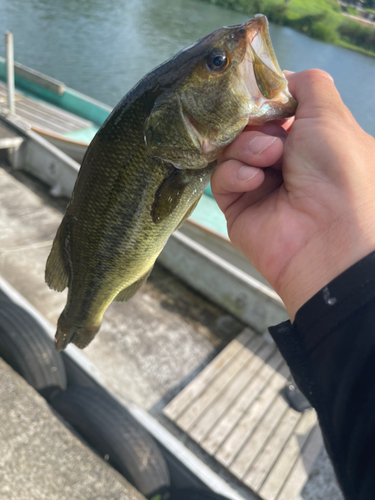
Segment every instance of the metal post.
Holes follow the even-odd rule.
[[[14,96],[15,92],[14,77],[14,60],[13,39],[13,35],[10,31],[5,33],[6,49],[6,60],[7,76],[8,98],[8,107],[10,114],[15,114],[15,103]]]

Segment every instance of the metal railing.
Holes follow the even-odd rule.
[[[15,115],[15,94],[14,71],[14,58],[13,35],[10,31],[5,33],[6,51],[6,63],[7,77],[8,99],[8,108],[11,115]]]

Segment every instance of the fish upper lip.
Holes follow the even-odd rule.
[[[261,14],[257,14],[243,25],[246,29],[247,33],[248,42],[251,48],[262,61],[265,64],[273,71],[279,75],[284,76],[278,63],[272,44],[270,37],[267,17]],[[260,40],[258,45],[253,42],[260,36]],[[268,55],[265,59],[264,55]]]
[[[258,29],[253,37],[251,38],[250,43],[252,44],[254,40],[258,35],[258,34],[262,32],[260,31],[262,30]]]

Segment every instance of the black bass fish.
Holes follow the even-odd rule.
[[[296,105],[287,88],[287,82],[278,65],[269,36],[267,19],[260,14],[244,24],[219,29],[184,50],[146,75],[115,107],[90,144],[83,160],[71,199],[54,241],[46,266],[46,283],[59,292],[69,287],[67,303],[58,321],[56,337],[56,350],[64,349],[70,341],[82,349],[88,345],[99,330],[104,312],[112,301],[126,301],[134,295],[150,274],[155,261],[171,234],[190,216],[209,181],[219,155],[241,132],[246,125],[259,125],[269,120],[285,118],[294,114]]]

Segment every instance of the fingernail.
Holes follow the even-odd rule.
[[[237,173],[237,175],[238,179],[242,181],[247,181],[251,179],[258,173],[260,169],[255,167],[245,166],[241,166]]]
[[[267,136],[256,136],[250,141],[248,146],[249,146],[250,151],[254,154],[260,154],[277,140],[277,137]]]

